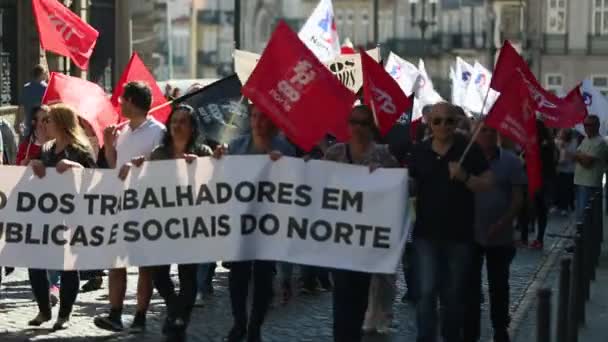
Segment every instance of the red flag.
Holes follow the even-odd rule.
[[[86,70],[92,53],[99,35],[98,31],[86,23],[78,16],[56,0],[32,0],[33,11],[35,16],[42,48],[60,55],[68,57],[81,69]]]
[[[141,81],[147,84],[150,88],[152,92],[152,108],[160,106],[168,102],[153,76],[146,67],[135,51],[132,55],[130,60],[114,90],[111,100],[112,104],[121,117],[121,120],[125,120],[121,112],[121,107],[119,103],[119,97],[123,94],[125,85],[132,81]],[[168,104],[165,107],[155,110],[150,113],[154,118],[165,124],[172,108]]]
[[[533,196],[542,184],[541,170],[542,170],[537,132],[535,113],[533,109],[533,101],[530,96],[528,89],[521,75],[514,75],[510,83],[506,84],[505,90],[501,95],[485,119],[485,124],[495,129],[503,135],[517,143],[524,149],[528,179],[528,185],[529,195]]]
[[[412,107],[413,100],[405,95],[398,84],[384,69],[380,64],[372,59],[365,51],[360,50],[362,65],[364,101],[374,112],[380,132],[384,136],[388,133],[402,114]]]
[[[587,108],[579,90],[577,95],[574,90],[565,98],[560,98],[554,94],[544,89],[530,70],[526,62],[517,52],[509,42],[505,41],[500,53],[491,82],[491,88],[503,94],[509,86],[511,77],[516,73],[520,75],[530,94],[531,104],[532,111],[536,111],[540,112],[547,127],[556,128],[570,128],[583,121],[587,114]]]
[[[43,105],[59,101],[72,106],[76,111],[78,115],[89,123],[97,136],[100,147],[103,145],[103,129],[109,125],[117,123],[118,115],[110,102],[103,89],[96,84],[83,79],[69,76],[59,73],[52,72],[50,80],[47,89],[42,101]]]
[[[285,23],[280,21],[255,69],[242,89],[243,95],[248,98],[262,111],[267,114],[278,127],[283,130],[289,139],[304,150],[309,151],[333,128],[346,121],[355,100],[354,94],[340,83],[338,79],[324,66]]]

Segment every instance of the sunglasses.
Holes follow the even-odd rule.
[[[445,126],[454,126],[456,123],[456,119],[452,118],[434,118],[433,120],[432,118],[431,124],[434,126],[438,126],[443,124]]]
[[[353,119],[349,119],[349,124],[353,125],[357,125],[365,127],[368,127],[372,125],[368,120],[361,120]]]

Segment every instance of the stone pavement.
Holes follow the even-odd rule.
[[[579,332],[578,341],[585,342],[603,342],[608,341],[608,301],[608,242],[608,230],[604,230],[604,242],[602,248],[602,253],[596,275],[596,280],[592,283],[590,299],[586,305],[586,324]],[[548,268],[548,271],[545,277],[539,277],[537,288],[548,288],[552,290],[551,303],[551,334],[552,342],[556,340],[557,311],[559,287],[560,259],[565,258],[571,258],[572,254],[568,254],[560,247]],[[536,342],[536,320],[537,304],[535,291],[529,291],[528,296],[530,298],[531,304],[525,313],[513,342]],[[604,217],[604,224],[608,221],[608,217]]]
[[[142,335],[115,334],[98,329],[93,325],[92,317],[107,310],[107,280],[104,276],[104,289],[90,293],[79,294],[74,310],[69,328],[58,332],[51,332],[52,321],[40,327],[32,328],[27,326],[27,322],[37,314],[37,307],[32,298],[26,270],[19,269],[5,281],[0,292],[0,341],[5,342],[28,341],[111,342],[120,341],[161,341],[160,329],[164,312],[164,305],[161,298],[155,293],[148,317],[148,331]],[[320,342],[331,341],[331,293],[322,293],[314,296],[298,296],[285,306],[275,305],[270,313],[264,328],[265,342]],[[219,269],[214,284],[216,290],[214,296],[202,307],[195,308],[190,328],[188,341],[219,342],[232,325],[227,286],[227,270]],[[519,249],[512,268],[511,284],[512,298],[512,311],[516,312],[531,282],[535,278],[540,265],[546,260],[547,252]],[[395,318],[394,332],[387,336],[367,336],[365,342],[415,341],[415,311],[413,305],[400,303],[400,299],[405,287],[400,274],[398,285],[398,298],[394,304]],[[124,319],[126,324],[130,323],[135,307],[135,295],[136,273],[130,270],[129,275],[129,284]],[[551,217],[548,232],[561,232],[568,222],[565,218]],[[484,306],[483,321],[483,341],[488,341],[491,335],[486,302]],[[550,247],[555,241],[548,237],[545,244]],[[57,316],[57,307],[52,313]]]

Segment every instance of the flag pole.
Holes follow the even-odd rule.
[[[151,113],[164,108],[168,106],[172,105],[175,100],[171,100],[152,108],[147,112],[150,113]]]
[[[459,165],[462,165],[463,162],[475,141],[484,125],[484,121],[485,117],[483,118],[482,118],[475,131],[471,138],[460,159],[459,160]],[[489,87],[485,95],[481,110],[481,114],[483,115],[483,112],[486,106],[489,95],[491,88],[492,87]]]
[[[241,107],[245,98],[244,94],[243,96],[242,94],[238,104],[238,107]],[[232,126],[232,125],[235,115],[233,112],[232,115],[230,119],[230,123],[229,121],[228,126]]]

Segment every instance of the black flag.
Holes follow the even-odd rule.
[[[247,104],[247,100],[242,97],[241,92],[242,84],[236,74],[217,81],[195,92],[183,96],[175,101],[176,104],[187,104],[193,107],[198,115],[198,119],[201,130],[208,144],[214,145],[218,143],[228,143],[233,139],[250,131]]]

